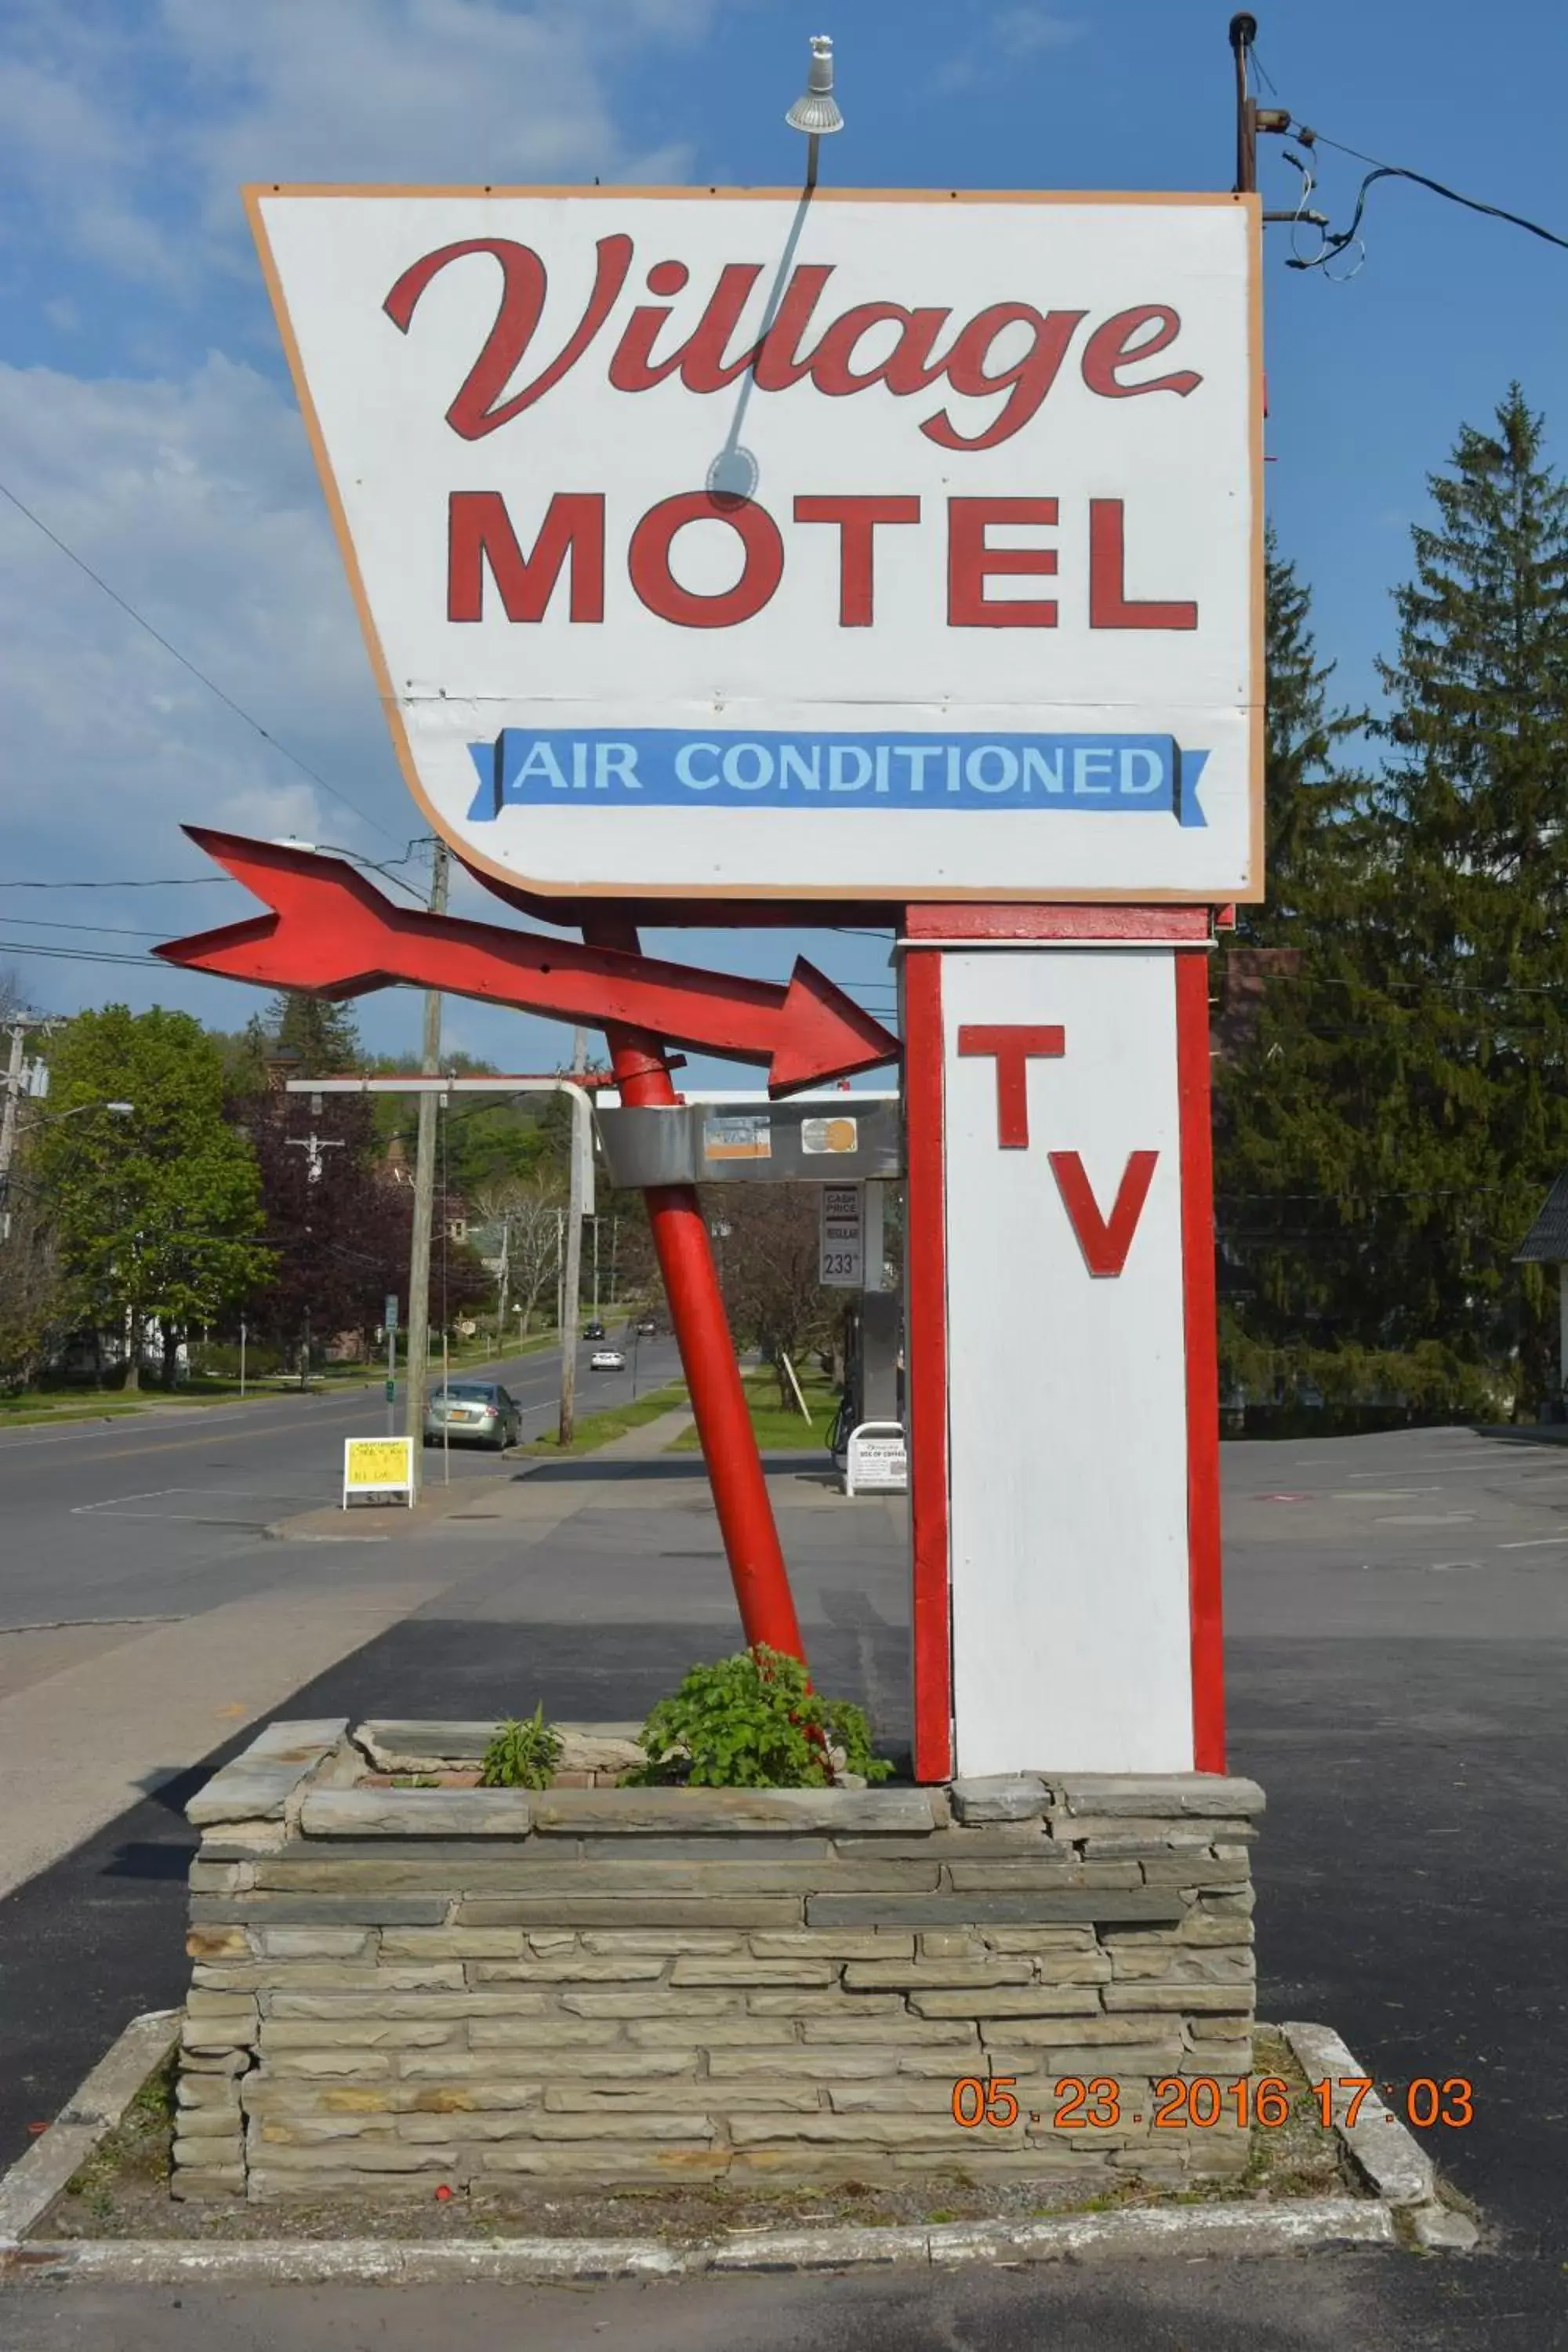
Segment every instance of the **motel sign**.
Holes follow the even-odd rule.
[[[535,935],[398,913],[294,854],[214,839],[229,870],[260,877],[278,917],[181,944],[177,960],[272,980],[307,938],[299,982],[342,991],[405,977],[523,1004],[598,1006],[625,1103],[681,1119],[660,1041],[673,1036],[769,1063],[775,1092],[889,1060],[900,1045],[802,964],[788,991],[641,959],[635,922],[863,921],[879,902],[897,941],[908,1197],[905,1305],[916,1772],[923,1780],[1019,1770],[1162,1771],[1224,1769],[1206,960],[1217,909],[1262,896],[1259,214],[1254,196],[258,187],[247,203],[404,777],[430,821],[496,894],[584,930],[564,977]],[[661,1182],[648,1200],[744,1624],[795,1624],[694,1188]]]

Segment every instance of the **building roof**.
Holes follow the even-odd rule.
[[[1516,1255],[1515,1262],[1568,1263],[1568,1171],[1558,1176]]]

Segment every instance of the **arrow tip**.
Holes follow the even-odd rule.
[[[779,1015],[776,1043],[770,1066],[768,1091],[773,1097],[879,1066],[899,1058],[900,1040],[803,958],[797,961]]]

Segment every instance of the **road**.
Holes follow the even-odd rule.
[[[41,1425],[0,1433],[0,1769],[26,1770],[36,1786],[28,1807],[0,1810],[0,1895],[17,1886],[140,1797],[189,1769],[243,1724],[277,1710],[300,1685],[432,1598],[457,1572],[436,1549],[415,1550],[380,1532],[406,1516],[384,1505],[339,1515],[343,1437],[384,1429],[384,1402],[374,1391],[285,1395],[213,1407],[174,1405],[106,1423]],[[525,1436],[554,1424],[559,1358],[535,1354],[500,1367],[522,1407]],[[522,1475],[490,1452],[452,1447],[425,1454],[427,1478],[466,1484]],[[329,1549],[268,1540],[268,1525],[325,1505],[328,1524],[359,1538]],[[630,1398],[634,1372],[593,1371],[584,1348],[578,1389],[584,1412]],[[642,1344],[636,1373],[643,1393],[679,1369],[672,1338]]]
[[[531,2293],[107,2295],[22,2296],[6,2314],[18,2346],[271,2343],[458,2347],[502,2324],[563,2345],[605,2340],[648,2352],[740,2339],[766,2349],[1126,2347],[1126,2352],[1309,2352],[1353,2341],[1395,2347],[1568,2347],[1568,1893],[1559,1861],[1568,1823],[1568,1450],[1533,1433],[1455,1431],[1224,1449],[1231,1764],[1262,1780],[1270,1802],[1258,1857],[1261,2011],[1329,2020],[1383,2083],[1465,2074],[1475,2083],[1474,2126],[1428,2137],[1441,2162],[1489,2217],[1488,2252],[1458,2263],[1369,2254],[1247,2265],[1159,2263],[1117,2272],[789,2282]],[[101,1449],[162,1443],[163,1429],[118,1427],[59,1442],[53,1502],[33,1500],[35,1540],[58,1550],[60,1603],[112,1589],[125,1606],[205,1591],[200,1561],[237,1597],[247,1579],[277,1579],[270,1605],[296,1613],[325,1586],[364,1601],[363,1631],[289,1686],[298,1712],[474,1714],[517,1692],[559,1714],[637,1715],[691,1654],[729,1645],[734,1623],[711,1514],[682,1456],[593,1484],[589,1464],[550,1465],[543,1476],[588,1497],[521,1556],[480,1524],[418,1543],[331,1549],[300,1574],[249,1529],[78,1512],[76,1503],[175,1485],[149,1462],[110,1485]],[[177,1997],[186,1831],[177,1808],[195,1772],[127,1808],[0,1903],[0,2158],[25,2143],[26,2116],[48,2114],[128,2013]],[[825,1687],[864,1696],[884,1732],[903,1727],[906,1578],[896,1506],[836,1506],[800,1467],[772,1479],[812,1657]],[[331,1465],[292,1429],[257,1442],[242,1475],[227,1444],[182,1461],[179,1484],[211,1498],[229,1481],[258,1516],[289,1482],[315,1496]],[[13,1455],[0,1447],[0,1512],[7,1508]],[[67,1700],[68,1672],[38,1685]],[[318,1407],[265,1407],[300,1423]],[[51,1591],[48,1559],[24,1570]]]
[[[8,1686],[3,1637],[18,1627],[77,1628],[85,1651],[94,1626],[208,1608],[287,1571],[276,1548],[263,1543],[266,1526],[288,1515],[340,1500],[343,1439],[384,1433],[387,1412],[379,1388],[346,1392],[279,1393],[231,1404],[157,1406],[132,1418],[0,1430],[0,1515],[6,1538],[0,1575],[0,1696]],[[456,1371],[453,1376],[499,1377],[522,1405],[525,1439],[554,1428],[559,1391],[560,1355],[552,1349]],[[578,1354],[578,1409],[584,1414],[630,1400],[632,1364],[622,1373],[589,1370],[592,1345]],[[426,1481],[495,1475],[496,1456],[476,1448],[451,1447],[425,1454]],[[678,1350],[668,1335],[639,1344],[636,1382],[641,1395],[679,1375]]]

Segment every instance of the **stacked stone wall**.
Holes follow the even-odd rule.
[[[274,2199],[331,2186],[427,2197],[439,2186],[493,2192],[521,2180],[612,2185],[722,2178],[749,2182],[963,2171],[1109,2184],[1131,2172],[1159,2181],[1235,2173],[1248,2151],[1232,2106],[1204,2126],[1154,2121],[1185,2101],[1158,2085],[1208,2075],[1225,2086],[1249,2073],[1254,1996],[1249,1843],[1263,1798],[1254,1783],[1212,1776],[1029,1776],[931,1790],[793,1791],[391,1790],[361,1786],[364,1758],[342,1724],[277,1725],[192,1801],[205,1836],[191,1873],[192,1985],[181,2043],[175,2194]]]

